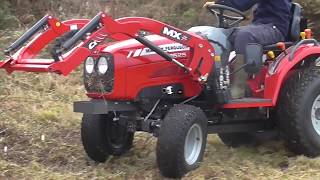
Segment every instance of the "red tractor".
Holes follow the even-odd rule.
[[[110,155],[120,156],[131,149],[135,131],[151,132],[158,139],[156,151],[157,163],[162,174],[167,177],[177,178],[198,167],[203,157],[206,145],[207,134],[217,134],[225,144],[234,147],[253,143],[261,136],[271,131],[279,132],[286,141],[289,149],[297,153],[315,157],[320,154],[320,49],[319,42],[311,38],[311,31],[305,27],[301,17],[301,5],[293,4],[290,36],[286,42],[265,46],[249,44],[245,55],[246,61],[243,67],[249,74],[245,99],[230,99],[230,88],[232,81],[238,70],[232,70],[233,57],[229,58],[230,46],[228,41],[229,29],[236,26],[245,19],[244,14],[232,8],[220,5],[213,5],[207,8],[218,17],[219,27],[204,26],[194,27],[186,32],[161,22],[147,18],[133,17],[114,19],[104,13],[100,13],[91,20],[72,20],[61,22],[49,15],[39,21],[5,51],[9,59],[0,62],[0,67],[10,73],[16,71],[57,73],[66,76],[84,61],[84,82],[88,97],[92,100],[74,103],[74,111],[83,113],[81,133],[84,149],[90,158],[98,162],[105,162]],[[51,52],[53,59],[33,59],[44,47],[55,40],[55,45]],[[231,11],[234,15],[226,14]]]

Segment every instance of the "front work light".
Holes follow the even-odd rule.
[[[98,60],[97,67],[99,73],[103,75],[107,72],[109,67],[108,65],[108,61],[107,57],[102,57],[104,56],[100,57]]]
[[[88,57],[85,62],[85,67],[86,73],[91,74],[93,73],[95,64],[94,61],[93,57]]]

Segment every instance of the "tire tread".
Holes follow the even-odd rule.
[[[304,97],[305,93],[313,82],[320,79],[320,69],[316,67],[310,67],[298,71],[287,81],[280,95],[278,110],[278,116],[280,132],[286,141],[289,149],[294,152],[298,154],[303,154],[309,156],[315,156],[319,155],[319,149],[315,147],[306,134],[306,130],[303,125],[302,119],[307,117],[303,117],[304,113],[301,107],[304,105],[305,101]]]
[[[185,165],[184,152],[184,146],[185,138],[190,127],[194,122],[196,120],[203,125],[200,125],[206,129],[202,129],[205,136],[204,140],[203,138],[204,144],[203,151],[204,151],[206,142],[207,132],[207,120],[205,115],[201,109],[190,105],[175,105],[167,114],[161,126],[160,133],[157,144],[157,148],[156,152],[157,158],[157,163],[160,170],[163,175],[170,178],[180,178],[187,172],[197,168],[197,166],[189,167]],[[204,152],[201,152],[200,157],[202,161],[203,154]]]

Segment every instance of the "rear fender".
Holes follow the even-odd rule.
[[[306,61],[311,60],[307,57],[314,56],[320,56],[320,46],[308,45],[304,45],[297,49],[293,56],[290,59],[290,53],[281,59],[280,59],[276,61],[281,61],[275,71],[276,72],[271,72],[271,68],[269,68],[269,72],[267,74],[265,84],[265,90],[264,95],[266,99],[272,99],[273,105],[276,106],[279,96],[282,87],[289,76],[296,66],[300,64],[304,61]]]

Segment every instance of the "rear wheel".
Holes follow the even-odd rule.
[[[187,105],[176,105],[168,112],[161,125],[159,136],[157,144],[157,163],[160,170],[163,175],[170,178],[180,178],[188,172],[197,168],[199,164],[203,157],[206,144],[207,136],[207,119],[205,115],[201,109],[193,106]]]
[[[311,156],[316,156],[320,155],[320,69],[317,67],[312,67],[299,71],[297,71],[286,83],[280,96],[278,111],[279,128],[288,145],[289,149],[296,153]]]
[[[81,133],[82,142],[85,150],[88,156],[93,160],[97,162],[104,162],[108,159],[109,155],[119,156],[123,154],[129,150],[132,146],[133,141],[134,137],[134,133],[127,132],[127,127],[125,123],[121,123],[120,120],[114,121],[114,116],[110,114],[108,115],[100,115],[84,114],[82,122]]]

